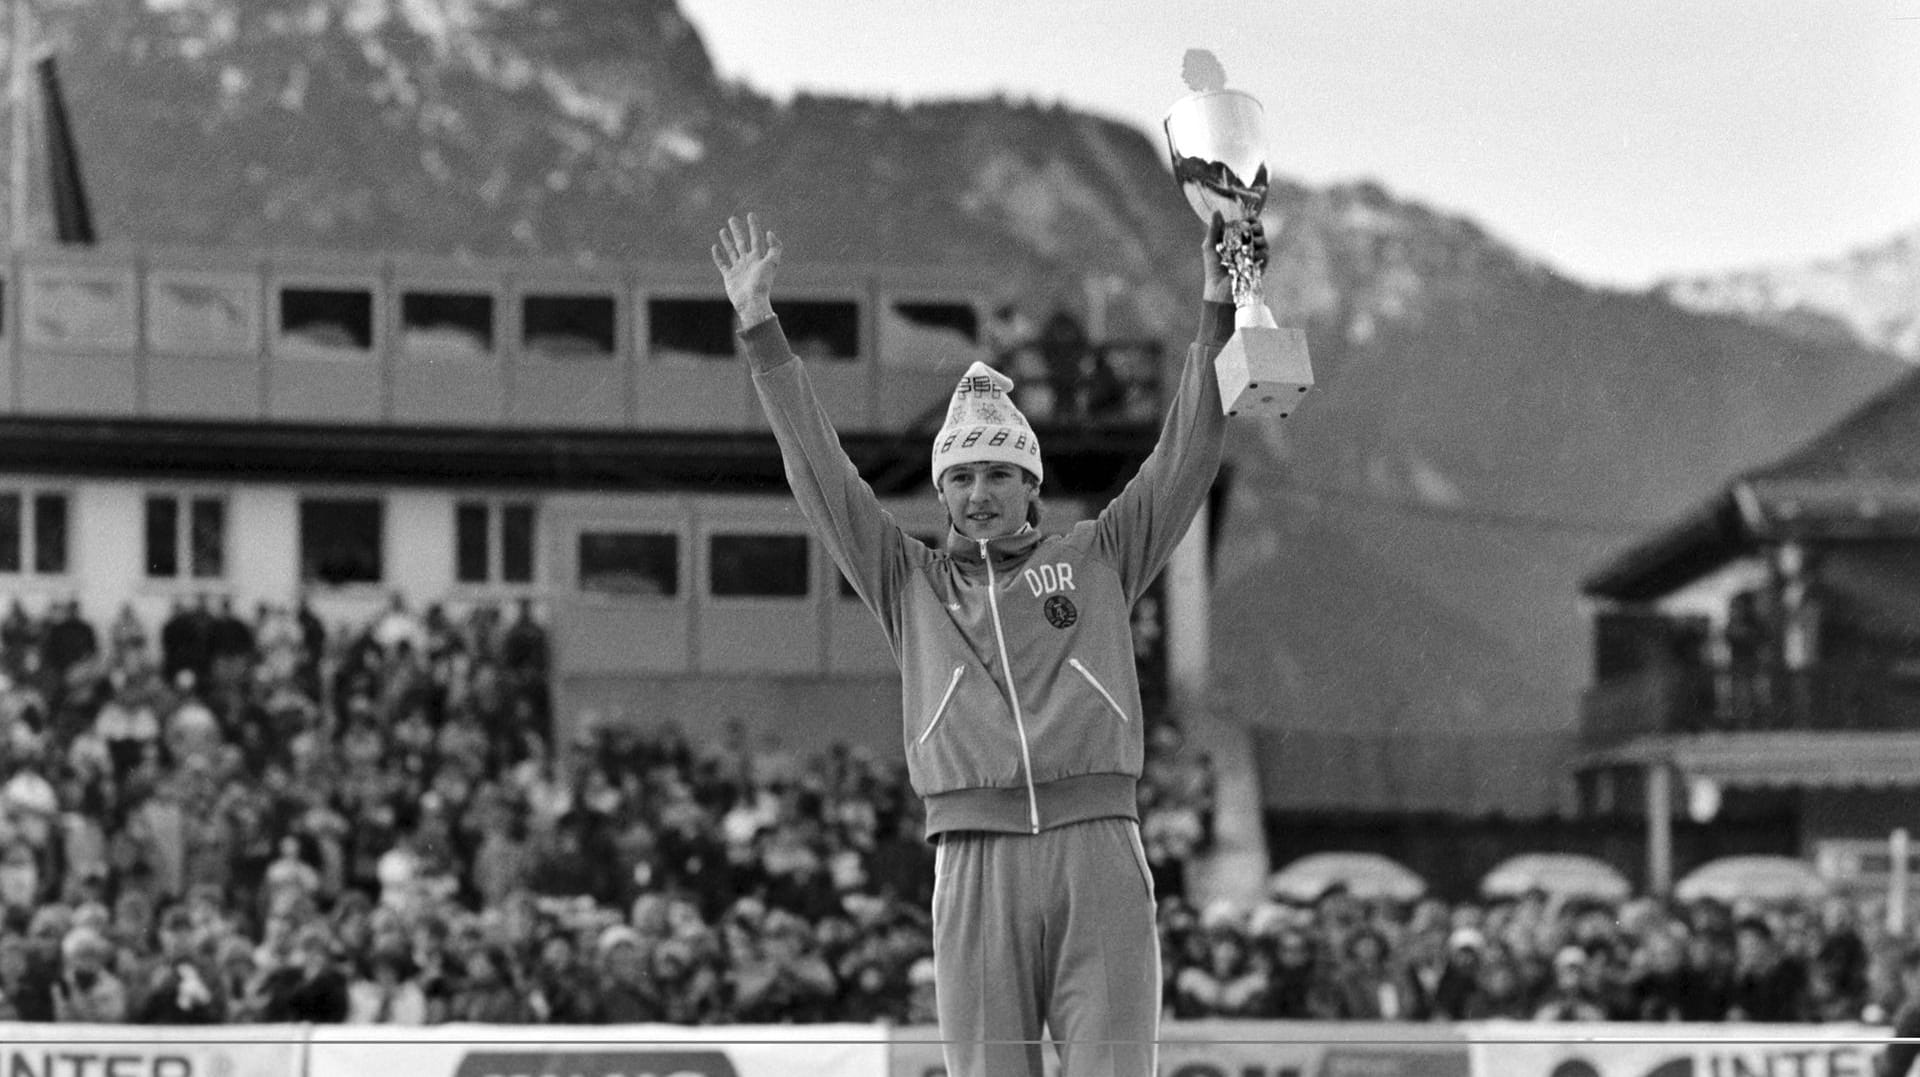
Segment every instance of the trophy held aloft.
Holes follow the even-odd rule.
[[[1304,332],[1280,328],[1264,302],[1261,286],[1265,268],[1246,244],[1246,228],[1263,210],[1268,192],[1268,172],[1261,132],[1262,106],[1252,95],[1224,88],[1212,55],[1196,50],[1188,54],[1188,82],[1196,91],[1174,103],[1163,122],[1175,178],[1202,222],[1218,211],[1227,223],[1220,256],[1230,279],[1236,312],[1235,332],[1214,361],[1225,414],[1288,417],[1314,383]],[[1195,79],[1196,54],[1212,73]]]

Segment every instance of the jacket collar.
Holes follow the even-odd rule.
[[[1024,524],[1019,532],[986,541],[986,546],[996,566],[1023,559],[1039,544],[1043,534],[1029,524]],[[984,564],[981,541],[966,537],[950,526],[946,547],[953,559],[963,565],[976,566]]]

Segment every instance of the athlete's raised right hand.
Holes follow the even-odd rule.
[[[720,242],[712,247],[712,257],[721,274],[727,295],[744,329],[773,316],[770,300],[773,280],[781,259],[782,247],[778,236],[770,229],[763,231],[756,213],[749,212],[744,226],[738,218],[730,217],[725,228],[719,231]]]

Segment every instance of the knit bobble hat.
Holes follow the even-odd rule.
[[[931,458],[933,482],[937,485],[944,470],[963,463],[998,462],[1016,465],[1030,472],[1038,482],[1044,475],[1038,439],[1024,415],[1016,408],[1009,394],[1014,386],[1012,379],[976,360],[959,381],[951,401],[945,422],[935,439]]]

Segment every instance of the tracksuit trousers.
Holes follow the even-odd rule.
[[[968,831],[938,835],[933,903],[935,992],[948,1077],[1042,1077],[1043,1024],[1059,1048],[1062,1077],[1154,1077],[1162,984],[1152,881],[1136,821],[1112,816],[1070,824],[1033,835]]]

